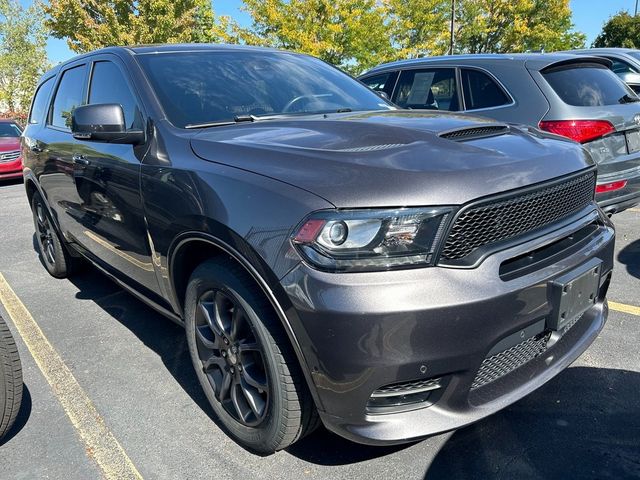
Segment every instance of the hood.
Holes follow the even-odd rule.
[[[13,151],[20,150],[20,137],[0,137],[0,152]]]
[[[243,123],[201,131],[191,139],[192,150],[202,159],[240,168],[285,182],[314,193],[341,208],[358,207],[392,207],[460,204],[484,196],[544,181],[586,168],[590,163],[580,146],[572,142],[549,137],[537,130],[527,134],[526,127],[506,126],[487,119],[465,115],[436,112],[391,111],[311,116],[303,118],[286,118]]]

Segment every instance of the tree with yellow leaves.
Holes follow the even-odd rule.
[[[206,42],[225,40],[226,18],[216,19],[210,0],[51,0],[45,9],[48,16],[47,24],[56,38],[66,38],[69,48],[77,52],[85,52],[110,45],[127,45],[157,43]]]
[[[458,12],[456,41],[457,51],[472,53],[493,53],[522,52],[532,50],[543,50],[550,51],[577,48],[584,46],[585,34],[573,31],[572,14],[568,0],[462,0]]]
[[[385,8],[376,0],[244,0],[245,8],[253,19],[253,26],[246,30],[235,28],[239,41],[254,45],[264,45],[307,53],[354,73],[375,65],[383,58],[388,58],[392,51],[388,29],[385,23]]]

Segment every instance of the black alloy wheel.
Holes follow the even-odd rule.
[[[196,336],[197,348],[203,370],[212,386],[217,399],[228,413],[237,421],[245,426],[254,427],[264,421],[270,401],[270,389],[262,349],[249,323],[247,314],[242,306],[229,295],[220,290],[209,290],[200,296],[196,316]]]
[[[268,454],[285,448],[315,429],[319,422],[319,417],[299,363],[285,330],[268,298],[244,267],[231,258],[219,256],[203,262],[192,273],[185,293],[185,326],[190,355],[199,381],[215,414],[218,425],[241,445],[253,451]]]
[[[52,228],[44,207],[42,200],[38,199],[34,204],[35,209],[34,216],[36,227],[36,233],[38,237],[38,244],[44,260],[48,265],[55,265],[55,251],[54,240],[53,240],[55,233]]]
[[[68,248],[58,233],[47,208],[45,201],[39,192],[35,192],[32,197],[31,206],[33,217],[37,244],[39,249],[42,262],[46,269],[53,277],[60,278],[66,278],[75,272],[80,267],[80,259],[72,256],[69,252]]]

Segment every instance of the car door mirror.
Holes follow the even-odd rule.
[[[123,110],[120,104],[95,104],[93,105],[86,105],[75,108],[72,113],[72,131],[73,137],[79,140],[135,145],[144,142],[144,132],[141,130],[127,130]]]
[[[378,91],[374,90],[374,92],[380,96],[382,98],[388,101],[390,101],[390,97],[389,96],[386,92],[382,91]]]

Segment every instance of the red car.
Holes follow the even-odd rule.
[[[0,119],[0,180],[22,177],[22,160],[20,148],[20,138],[22,131],[15,121],[8,119]]]

